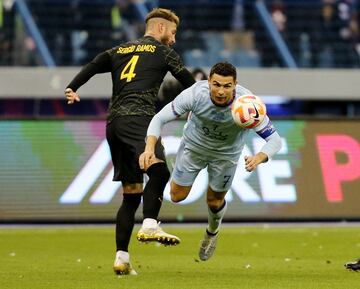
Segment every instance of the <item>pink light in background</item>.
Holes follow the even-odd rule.
[[[346,135],[319,135],[317,138],[317,143],[319,154],[325,189],[327,200],[330,202],[341,202],[343,199],[343,194],[341,186],[341,182],[353,181],[360,177],[360,146],[358,140]],[[348,161],[347,163],[337,163],[336,158],[336,153],[339,152],[346,154]]]

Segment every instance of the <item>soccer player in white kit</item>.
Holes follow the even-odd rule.
[[[160,135],[162,126],[167,122],[176,119],[185,113],[189,113],[188,119],[183,131],[183,136],[172,174],[170,187],[171,187],[170,195],[173,202],[179,202],[185,199],[188,195],[196,177],[201,170],[206,167],[209,175],[209,185],[207,191],[208,219],[208,225],[199,249],[199,258],[204,261],[211,257],[215,249],[220,225],[227,208],[225,196],[231,185],[237,167],[237,163],[243,148],[246,137],[250,130],[241,128],[234,123],[231,113],[231,105],[234,100],[243,95],[252,94],[249,90],[237,84],[236,77],[236,69],[231,63],[221,62],[214,65],[211,69],[208,80],[199,81],[181,93],[170,103],[154,116],[148,128],[145,151],[140,155],[139,162],[141,168],[145,169],[153,163],[156,159],[154,152],[156,142]],[[259,152],[252,156],[245,156],[245,169],[251,173],[259,164],[267,162],[281,147],[281,140],[269,118],[265,115],[265,119],[254,129],[259,136],[267,141]],[[145,219],[142,228],[146,227]]]

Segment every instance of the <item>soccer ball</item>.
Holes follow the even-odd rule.
[[[249,129],[253,128],[260,124],[264,118],[266,114],[266,107],[260,98],[254,95],[243,95],[234,101],[231,107],[231,111],[233,119],[236,124],[242,128]]]

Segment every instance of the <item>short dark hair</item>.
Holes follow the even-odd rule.
[[[237,74],[236,69],[231,63],[225,62],[221,62],[217,63],[211,68],[209,76],[211,77],[213,74],[217,74],[223,76],[233,76],[234,80],[238,79],[237,78]]]
[[[146,24],[150,19],[155,18],[161,18],[167,20],[176,24],[176,26],[179,26],[180,20],[179,18],[172,10],[163,8],[155,8],[147,14],[146,21],[145,20]]]

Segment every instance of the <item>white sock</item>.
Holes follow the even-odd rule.
[[[153,229],[157,228],[158,223],[156,219],[149,218],[145,218],[143,221],[142,227],[145,228],[149,228]]]
[[[117,259],[119,256],[124,262],[128,263],[130,258],[129,254],[128,252],[119,250],[120,251],[117,251],[116,255]]]
[[[216,234],[218,231],[227,208],[227,204],[225,200],[224,199],[225,203],[224,207],[221,210],[214,214],[208,206],[208,225],[207,230],[209,233]]]

